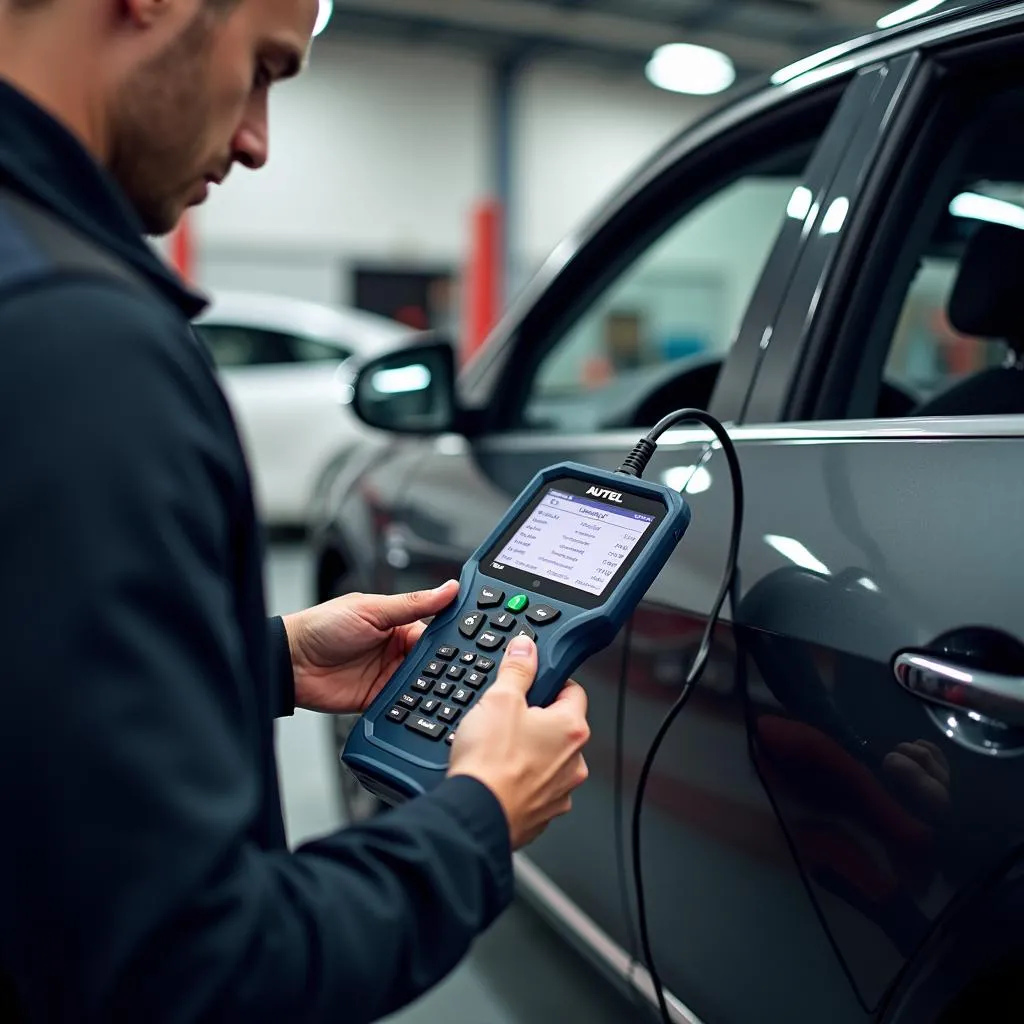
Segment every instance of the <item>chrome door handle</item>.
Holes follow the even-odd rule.
[[[894,671],[897,681],[910,693],[924,700],[943,705],[968,715],[977,715],[1010,726],[1024,726],[1024,677],[1000,674],[976,669],[953,663],[925,652],[907,652],[898,655],[894,662]]]

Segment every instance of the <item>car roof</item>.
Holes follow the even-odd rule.
[[[241,291],[216,291],[211,294],[209,307],[195,322],[200,325],[240,326],[294,334],[341,347],[354,348],[364,356],[392,347],[412,334],[411,330],[398,322],[364,311],[266,293]]]

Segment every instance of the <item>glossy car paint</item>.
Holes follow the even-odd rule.
[[[1024,666],[1017,516],[1024,478],[1006,470],[1020,454],[1020,419],[870,421],[772,426],[799,377],[801,346],[840,238],[820,238],[806,225],[782,233],[772,260],[778,289],[758,288],[711,411],[745,425],[734,428],[748,493],[738,604],[719,629],[706,675],[657,759],[645,810],[645,870],[655,954],[680,1020],[712,1022],[935,1021],[958,992],[977,978],[1010,1020],[1024,1015],[1019,991],[991,966],[1020,953],[1024,919],[1020,864],[1024,735],[936,708],[908,694],[894,679],[892,660],[902,650],[930,648],[944,658],[1020,672]],[[719,582],[728,539],[731,492],[723,457],[714,453],[700,491],[687,495],[694,517],[690,532],[623,636],[578,673],[592,704],[591,782],[579,793],[573,815],[557,823],[528,852],[523,884],[598,962],[644,989],[642,969],[626,966],[637,952],[628,891],[621,884],[616,812],[627,818],[637,771],[662,716],[676,696]],[[535,470],[565,457],[613,469],[636,440],[636,432],[572,436],[490,432],[471,440],[455,436],[397,441],[332,508],[324,532],[369,514],[378,527],[361,540],[372,553],[366,584],[389,591],[430,585],[453,574]],[[981,5],[860,47],[770,98],[752,97],[739,106],[753,118],[834,76],[854,76],[825,141],[846,137],[852,144],[823,171],[826,147],[815,156],[814,196],[848,198],[853,219],[866,161],[890,133],[919,68],[916,48],[1014,23],[1020,6]],[[515,365],[522,310],[510,316],[461,383],[466,400],[483,407]],[[706,454],[708,435],[683,429],[669,435],[647,473],[651,478],[680,480]],[[615,778],[619,687],[626,682],[620,805]],[[558,285],[557,271],[584,257],[572,244],[559,254],[539,293]],[[719,130],[714,119],[695,130],[705,140]],[[722,114],[721,131],[738,123],[734,110]],[[578,241],[584,250],[600,232],[600,223]],[[694,151],[679,143],[674,159],[687,160]]]

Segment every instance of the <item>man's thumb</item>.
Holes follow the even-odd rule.
[[[515,637],[510,641],[498,671],[494,687],[508,686],[525,696],[535,680],[537,668],[537,649],[535,643],[528,637],[524,635]]]
[[[383,629],[410,624],[420,619],[436,615],[446,608],[455,598],[458,592],[458,581],[450,580],[436,589],[419,591],[388,597],[381,601],[378,611],[380,618],[379,625]]]

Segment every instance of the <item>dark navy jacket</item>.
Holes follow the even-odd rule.
[[[68,132],[17,92],[0,83],[0,647],[0,1020],[93,1022],[360,1022],[373,1020],[412,1000],[448,972],[512,897],[510,840],[501,807],[487,788],[468,778],[449,779],[435,794],[291,853],[285,847],[273,750],[273,718],[293,711],[294,686],[282,622],[265,618],[260,545],[247,470],[230,414],[206,353],[187,323],[204,305],[150,252],[133,211],[107,175]]]

